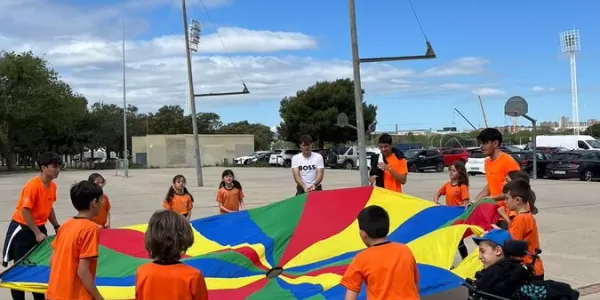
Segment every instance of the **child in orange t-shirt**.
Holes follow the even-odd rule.
[[[532,198],[532,191],[529,183],[523,179],[516,179],[506,184],[503,188],[505,196],[507,207],[511,210],[517,213],[509,224],[508,230],[514,240],[525,240],[528,244],[528,252],[535,253],[535,250],[540,248],[539,235],[536,221],[530,210],[530,202]],[[534,266],[534,280],[544,280],[544,266],[541,258],[537,258]],[[522,261],[527,264],[532,262],[532,257],[526,256]]]
[[[245,205],[243,200],[245,196],[242,190],[242,187],[239,181],[235,180],[234,174],[232,170],[226,169],[222,174],[222,180],[217,191],[216,200],[219,206],[219,209],[221,214],[234,212],[245,209]]]
[[[90,219],[97,215],[100,208],[100,200],[103,193],[102,188],[88,181],[82,181],[71,187],[70,194],[71,200],[78,214],[64,223],[52,243],[53,252],[50,261],[50,272],[46,297],[50,300],[72,299],[91,300],[104,300],[96,286],[95,281],[99,251],[99,242],[100,228]]]
[[[204,277],[201,271],[180,261],[182,255],[194,242],[194,238],[192,228],[185,218],[173,211],[165,210],[154,213],[149,222],[145,237],[145,247],[153,261],[140,266],[136,271],[135,294],[135,300],[173,299],[208,300],[208,292]]]
[[[357,299],[362,283],[366,284],[367,299],[374,300],[400,299],[411,300],[420,299],[418,284],[419,277],[416,260],[410,248],[403,244],[388,241],[386,238],[389,232],[389,215],[382,207],[373,205],[365,208],[358,215],[359,234],[367,248],[356,255],[342,277],[341,283],[347,290],[345,300],[352,300]]]
[[[514,211],[510,211],[506,206],[499,206],[498,211],[499,215],[503,218],[504,222],[500,222],[501,228],[507,230],[509,225],[511,221],[517,213]],[[523,179],[529,183],[530,179],[529,175],[525,172],[521,170],[513,170],[508,172],[505,178],[505,184],[518,179]],[[536,196],[534,191],[532,189],[532,195],[528,204],[531,212],[534,216],[538,213],[538,209],[535,205]],[[501,195],[492,197],[496,201],[504,200],[505,196],[502,193]]]
[[[449,166],[448,170],[450,181],[444,184],[438,191],[434,197],[434,202],[439,204],[439,196],[445,196],[447,206],[462,206],[466,207],[469,203],[470,198],[469,193],[469,178],[464,163],[460,161],[455,161]],[[464,260],[468,255],[468,250],[462,239],[458,246],[459,253]]]
[[[111,220],[110,209],[111,211],[111,205],[108,196],[104,193],[100,202],[100,208],[98,214],[91,220],[97,223],[100,228],[110,228]],[[105,180],[103,176],[98,173],[92,173],[87,180],[97,185],[103,189],[105,185]]]
[[[163,202],[163,207],[167,210],[172,210],[178,213],[183,215],[188,221],[191,219],[191,214],[193,206],[194,199],[185,186],[187,181],[183,175],[177,175],[172,179],[172,184],[168,191]]]

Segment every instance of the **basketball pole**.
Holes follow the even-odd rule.
[[[124,149],[123,153],[124,157],[124,177],[128,177],[128,147],[127,124],[127,111],[126,88],[126,71],[125,48],[125,23],[123,17],[122,22],[122,55],[123,91],[123,123],[124,145]]]

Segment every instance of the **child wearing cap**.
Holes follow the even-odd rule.
[[[504,252],[504,243],[513,239],[508,231],[500,229],[493,229],[485,234],[483,237],[474,237],[473,240],[479,247],[479,260],[483,263],[484,269],[476,274],[476,279],[474,283],[477,290],[498,296],[507,298],[511,298],[514,294],[519,292],[520,287],[526,284],[528,279],[529,273],[519,260],[512,258],[506,256]]]

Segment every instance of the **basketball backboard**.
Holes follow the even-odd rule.
[[[524,98],[519,96],[513,96],[507,100],[504,110],[505,111],[505,115],[513,117],[519,117],[527,114],[528,112],[528,104]]]

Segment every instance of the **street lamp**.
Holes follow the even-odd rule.
[[[362,98],[362,89],[360,73],[360,63],[380,62],[389,61],[404,61],[409,60],[432,59],[436,58],[436,55],[429,41],[426,40],[426,50],[425,55],[388,57],[370,58],[361,59],[359,56],[356,24],[355,1],[353,0],[348,0],[351,38],[352,57],[353,63],[354,87],[356,118],[356,127],[360,129],[357,132],[359,152],[359,165],[365,166],[367,164],[366,157],[366,135],[365,131]],[[369,185],[367,168],[359,169],[361,177],[361,185],[365,186]]]
[[[202,167],[197,121],[195,98],[197,97],[218,96],[223,96],[244,94],[248,94],[250,93],[245,83],[242,80],[243,88],[242,92],[224,92],[216,93],[194,94],[194,85],[192,72],[191,55],[192,50],[197,53],[201,30],[201,25],[199,21],[193,20],[188,32],[187,12],[186,7],[186,0],[181,0],[182,6],[182,12],[185,40],[188,87],[188,95],[190,103],[190,112],[192,117],[192,121],[195,152],[195,165],[197,176],[197,184],[199,187],[203,186]]]
[[[182,9],[185,43],[185,47],[187,71],[188,95],[190,103],[190,114],[191,112],[193,130],[195,163],[197,182],[197,186],[203,186],[202,165],[200,151],[197,122],[196,109],[194,94],[193,78],[191,60],[191,47],[188,29],[186,1],[182,0]],[[197,44],[199,41],[200,27],[198,22],[196,38],[191,40],[196,41],[195,48],[197,52]]]

